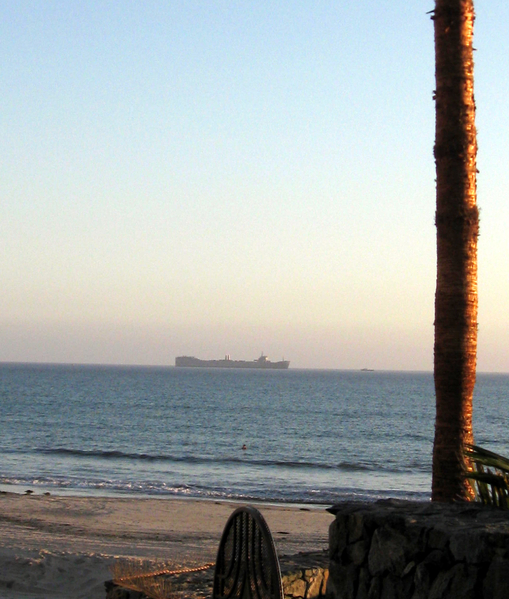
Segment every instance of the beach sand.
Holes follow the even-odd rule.
[[[150,560],[157,564],[176,564],[180,566],[195,566],[214,561],[223,528],[229,516],[239,504],[221,501],[139,498],[120,498],[29,495],[2,493],[0,497],[0,598],[5,599],[105,599],[104,581],[112,578],[111,568],[113,564],[128,559]],[[328,545],[328,528],[333,518],[324,508],[309,509],[280,505],[256,504],[266,520],[273,534],[279,555],[290,555],[300,552],[326,549]]]

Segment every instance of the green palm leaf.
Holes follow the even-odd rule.
[[[469,465],[465,472],[465,477],[471,481],[475,496],[475,500],[480,502],[485,505],[497,506],[503,509],[509,509],[509,459],[490,451],[475,445],[470,445],[465,448],[464,454],[468,461]]]

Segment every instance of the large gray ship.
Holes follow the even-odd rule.
[[[232,368],[243,369],[247,368],[258,369],[288,369],[290,362],[283,359],[277,362],[272,362],[263,353],[259,358],[251,361],[237,360],[231,360],[230,356],[226,355],[224,359],[216,360],[203,360],[189,356],[180,356],[175,358],[175,366],[188,368],[192,367],[215,368]]]

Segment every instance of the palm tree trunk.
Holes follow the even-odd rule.
[[[477,334],[477,240],[479,227],[478,210],[476,204],[476,158],[477,150],[473,85],[473,34],[474,12],[473,0],[436,0],[434,14],[436,73],[436,138],[435,147],[437,204],[436,215],[437,239],[437,281],[435,303],[434,375],[436,398],[436,418],[433,463],[432,500],[437,501],[465,500],[469,498],[469,487],[463,476],[463,447],[473,441],[472,426],[472,400],[476,374]]]

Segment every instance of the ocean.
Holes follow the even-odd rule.
[[[343,499],[374,499],[390,497],[425,500],[430,497],[434,409],[433,374],[421,372],[377,372],[290,369],[285,371],[157,368],[153,367],[21,364],[0,364],[0,491],[115,496],[168,496],[328,505]],[[474,401],[474,427],[477,444],[509,456],[509,374],[479,374]]]

